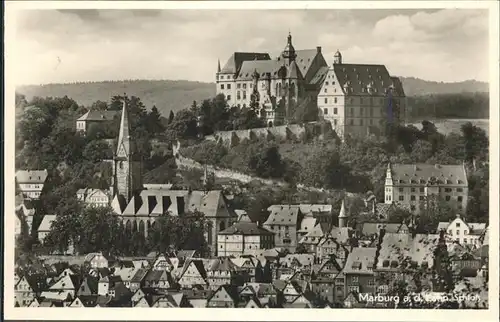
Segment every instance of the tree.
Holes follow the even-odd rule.
[[[270,146],[258,154],[251,157],[249,161],[249,168],[253,170],[259,176],[263,178],[282,178],[284,173],[284,164],[282,160],[277,146]]]
[[[423,140],[418,140],[413,143],[412,148],[411,155],[412,163],[423,163],[427,161],[433,154],[433,147],[431,143]]]
[[[175,116],[173,111],[171,109],[169,115],[168,120],[168,124],[171,124],[173,121]]]
[[[416,232],[426,234],[433,233],[438,226],[438,222],[445,222],[449,221],[454,218],[455,218],[456,214],[455,210],[441,197],[437,195],[426,196],[426,200],[422,202],[420,206],[420,210],[416,217]]]
[[[196,138],[198,133],[197,122],[196,116],[192,112],[188,110],[180,110],[176,115],[172,123],[168,126],[167,131],[171,137],[179,139],[190,139]]]
[[[153,106],[146,119],[146,125],[149,132],[153,135],[155,135],[163,132],[165,129],[161,120],[161,115],[156,107],[157,106]]]
[[[489,141],[485,131],[479,127],[475,126],[469,121],[461,126],[461,130],[464,142],[465,148],[465,161],[471,163],[477,160],[487,160],[488,156]]]

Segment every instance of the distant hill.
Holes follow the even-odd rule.
[[[200,102],[215,95],[215,84],[180,80],[129,80],[125,81],[86,82],[62,84],[32,85],[21,86],[17,88],[17,92],[25,95],[28,102],[34,96],[48,97],[62,97],[66,95],[75,100],[79,105],[89,106],[97,100],[108,101],[112,96],[127,93],[127,95],[140,97],[149,110],[154,104],[163,115],[167,116],[170,110],[177,111],[190,106],[194,100]],[[401,77],[407,96],[414,96],[418,95],[472,92],[488,92],[488,84],[483,82],[469,81],[454,83],[431,82],[415,78]]]
[[[408,96],[416,96],[432,94],[446,94],[482,92],[489,92],[489,85],[488,83],[471,80],[450,83],[429,81],[411,77],[400,77],[404,87],[405,93]]]
[[[112,96],[125,93],[129,96],[138,96],[149,110],[155,104],[162,115],[168,116],[170,110],[177,111],[191,106],[194,100],[199,103],[205,99],[212,98],[215,94],[215,84],[211,83],[177,80],[129,80],[123,81],[84,82],[80,83],[36,85],[19,86],[16,90],[17,92],[25,95],[28,102],[35,96],[46,97],[50,96],[55,97],[62,97],[66,95],[74,100],[79,104],[87,107],[97,100],[104,101],[109,101]]]

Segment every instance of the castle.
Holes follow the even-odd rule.
[[[271,60],[269,53],[234,52],[222,69],[219,60],[216,75],[216,94],[223,94],[230,106],[250,107],[254,105],[268,126],[280,125],[293,119],[293,113],[297,107],[312,104],[318,109],[318,118],[329,122],[340,137],[347,135],[358,136],[384,133],[386,123],[400,123],[405,121],[406,101],[402,84],[398,78],[391,76],[384,65],[346,64],[342,61],[342,55],[338,50],[334,56],[333,64],[329,66],[325,59],[319,46],[315,49],[295,50],[292,41],[292,37],[289,33],[286,45],[280,56]]]

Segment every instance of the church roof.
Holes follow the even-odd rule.
[[[296,62],[301,73],[304,77],[309,71],[315,58],[318,54],[318,50],[316,49],[306,49],[304,50],[297,50],[295,51],[296,55],[295,62]]]
[[[288,77],[294,79],[302,79],[303,77],[303,76],[297,63],[295,62],[297,61],[293,61],[290,65],[288,71]]]

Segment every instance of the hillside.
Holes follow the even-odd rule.
[[[474,80],[470,80],[450,83],[429,81],[411,77],[400,77],[404,87],[405,92],[407,96],[415,96],[433,94],[451,94],[469,92],[489,92],[489,84],[484,82],[479,82]]]
[[[162,115],[167,116],[172,109],[175,112],[184,108],[191,106],[194,100],[200,102],[215,95],[215,84],[189,81],[175,80],[130,80],[126,81],[111,81],[79,83],[38,85],[31,85],[21,86],[16,89],[17,92],[25,95],[28,102],[35,96],[46,97],[50,96],[55,97],[60,97],[67,96],[73,99],[81,105],[85,106],[89,106],[94,102],[98,100],[103,101],[109,101],[112,96],[125,93],[129,96],[135,96],[139,97],[149,110],[155,104]]]
[[[45,97],[49,96],[58,97],[69,96],[81,105],[88,106],[98,100],[107,101],[114,95],[121,95],[126,92],[129,96],[139,96],[149,110],[154,104],[163,115],[167,115],[171,110],[176,111],[190,106],[194,100],[198,102],[215,96],[215,84],[180,80],[129,80],[123,81],[84,82],[80,83],[34,85],[19,86],[17,92],[25,95],[28,101],[35,96]],[[416,96],[432,94],[450,94],[468,92],[488,92],[488,84],[483,82],[471,81],[452,83],[433,82],[420,79],[401,77],[407,96]]]

